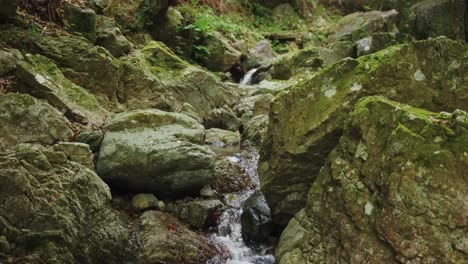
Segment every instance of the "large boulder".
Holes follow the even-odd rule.
[[[40,55],[27,55],[25,60],[19,65],[16,73],[19,83],[19,90],[23,92],[28,93],[38,98],[45,99],[53,106],[61,111],[71,120],[82,123],[91,123],[97,125],[101,125],[106,120],[106,112],[99,104],[94,96],[83,88],[76,85],[67,79],[56,65],[49,59]]]
[[[191,65],[181,59],[177,56],[166,46],[160,42],[151,41],[142,49],[131,54],[127,60],[124,69],[124,74],[120,86],[118,94],[120,101],[126,102],[129,108],[141,108],[156,107],[160,109],[180,112],[179,111],[183,110],[184,102],[190,104],[201,118],[205,117],[211,110],[227,105],[231,105],[235,103],[239,97],[234,91],[218,80],[216,76],[197,67]]]
[[[339,143],[328,159],[309,192],[306,208],[295,216],[282,235],[276,254],[279,263],[460,263],[464,263],[468,256],[466,229],[467,225],[466,205],[468,157],[466,149],[468,142],[468,114],[458,109],[453,113],[435,113],[415,108],[379,97],[369,97],[360,101],[351,115]]]
[[[167,10],[169,4],[169,0],[108,0],[104,9],[104,14],[115,18],[116,22],[123,28],[136,31],[142,29],[143,27],[152,25],[158,16],[162,16]]]
[[[115,57],[119,57],[126,53],[130,51],[132,47],[132,45],[128,40],[121,32],[119,28],[113,27],[115,28],[108,28],[101,30],[97,36],[96,44],[101,46],[105,48]]]
[[[11,94],[0,95],[0,148],[10,147],[20,143],[37,143],[50,145],[58,141],[68,141],[73,134],[72,126],[68,120],[60,112],[49,105],[39,101],[29,95],[9,93]]]
[[[260,243],[267,242],[273,230],[273,223],[271,217],[270,210],[262,193],[260,192],[256,192],[246,201],[242,209],[243,209],[241,217],[242,233],[244,240],[248,241],[248,243]]]
[[[335,32],[329,38],[330,42],[341,41],[354,41],[378,32],[388,32],[393,33],[398,31],[397,25],[398,11],[393,10],[383,12],[379,11],[361,12],[357,12],[346,16],[340,19],[331,31]]]
[[[23,53],[39,54],[52,60],[57,66],[66,78],[75,84],[80,86],[92,93],[103,107],[107,109],[113,109],[118,102],[116,96],[122,73],[121,63],[116,59],[106,50],[99,46],[95,46],[85,39],[74,35],[51,36],[47,34],[41,34],[41,29],[34,25],[23,23],[19,20],[12,24],[0,25],[2,33],[0,36],[0,40],[10,46],[15,47]],[[25,32],[24,27],[31,27],[31,30]],[[32,57],[36,59],[37,55]]]
[[[20,144],[7,151],[0,153],[0,227],[0,237],[4,238],[3,245],[10,245],[0,250],[0,261],[15,263],[94,263],[113,262],[118,260],[126,246],[128,239],[127,230],[125,224],[110,207],[111,195],[108,186],[91,170],[75,162],[68,161],[63,153],[38,145]]]
[[[200,188],[209,183],[213,176],[213,168],[215,160],[214,153],[207,147],[198,145],[204,143],[205,130],[196,120],[183,114],[165,112],[158,110],[149,109],[131,111],[116,115],[107,127],[100,149],[96,168],[99,175],[112,185],[118,188],[139,193],[144,192],[153,193],[160,197],[166,197],[185,196],[191,194],[199,194]]]
[[[272,104],[270,112],[270,121],[266,138],[262,146],[259,170],[262,190],[271,208],[273,219],[281,225],[286,225],[290,218],[305,205],[307,191],[323,165],[327,156],[336,145],[343,129],[344,122],[358,99],[368,95],[384,95],[394,100],[435,111],[450,111],[457,108],[468,109],[468,83],[467,79],[468,63],[468,47],[458,42],[443,38],[429,40],[413,42],[403,45],[390,47],[372,55],[362,57],[357,60],[346,59],[325,69],[319,73],[280,93]]]
[[[185,225],[171,215],[155,211],[147,211],[138,220],[138,230],[136,238],[140,246],[138,258],[142,264],[163,263],[183,263],[192,264],[205,263],[215,255],[216,251],[215,247],[209,244],[208,239],[192,231]]]
[[[226,72],[230,70],[234,65],[240,63],[241,53],[235,49],[234,49],[232,45],[221,33],[215,31],[203,37],[204,44],[206,49],[206,54],[201,57],[201,61],[209,70],[213,71],[222,72]]]
[[[454,39],[462,40],[462,41],[466,40],[465,23],[465,18],[468,6],[467,1],[457,0],[429,0],[418,3],[411,7],[410,11],[409,22],[412,28],[413,33],[417,38],[422,39],[432,37],[445,36]]]

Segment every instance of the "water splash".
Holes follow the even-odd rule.
[[[268,252],[272,251],[271,247],[260,245],[254,248],[247,246],[242,237],[242,229],[241,222],[242,208],[247,199],[259,189],[259,180],[257,172],[258,155],[258,151],[254,150],[248,159],[238,154],[237,155],[228,157],[231,162],[237,162],[243,166],[254,183],[255,189],[251,189],[235,194],[228,194],[225,199],[230,208],[223,213],[218,221],[218,226],[216,231],[210,237],[214,244],[227,251],[229,257],[218,256],[209,261],[208,264],[274,264],[275,260],[273,255]]]
[[[242,79],[241,78],[240,84],[245,85],[251,85],[252,83],[253,76],[258,70],[258,68],[253,68],[246,73]]]

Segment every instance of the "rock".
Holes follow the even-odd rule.
[[[262,243],[267,241],[273,230],[273,224],[270,213],[270,210],[263,195],[259,192],[254,193],[245,203],[241,217],[242,231],[243,238],[247,241],[257,243]]]
[[[64,19],[65,23],[70,30],[81,34],[92,42],[94,42],[96,38],[96,14],[94,10],[90,8],[82,8],[78,6],[71,4],[66,3],[63,8],[64,12]]]
[[[294,10],[293,6],[289,3],[285,3],[277,6],[273,9],[272,14],[272,19],[277,23],[283,26],[284,27],[294,29],[299,28],[302,26],[303,20],[300,18],[298,13]]]
[[[192,194],[197,195],[202,187],[211,181],[213,174],[213,168],[215,160],[214,153],[207,147],[196,144],[202,144],[205,136],[205,130],[196,120],[180,113],[171,113],[153,109],[131,111],[116,115],[107,127],[99,154],[96,167],[99,175],[112,185],[127,191],[155,193],[160,197],[186,196]]]
[[[225,194],[228,193],[235,193],[243,191],[254,188],[254,184],[248,173],[241,163],[240,159],[236,157],[222,157],[216,161],[215,168],[215,176],[213,182],[210,184],[217,193]]]
[[[344,17],[339,20],[332,30],[334,33],[329,38],[329,42],[342,41],[351,41],[353,42],[377,32],[382,32],[395,33],[399,31],[396,24],[398,15],[399,13],[395,10],[382,12],[378,11],[362,12],[353,13]]]
[[[99,150],[103,137],[103,132],[99,130],[96,130],[92,131],[81,131],[79,135],[74,139],[77,142],[87,144],[93,153],[97,153]]]
[[[46,34],[32,33],[24,30],[24,27],[8,24],[0,36],[0,40],[10,46],[18,48],[24,54],[39,54],[52,60],[60,69],[63,74],[69,80],[75,84],[85,88],[94,95],[102,106],[107,109],[112,109],[118,101],[116,95],[121,79],[122,71],[120,61],[116,60],[110,53],[100,46],[95,46],[85,39],[79,36],[71,35],[50,36]]]
[[[71,120],[84,124],[89,123],[102,125],[106,117],[106,112],[99,104],[94,96],[84,89],[76,85],[64,77],[62,73],[52,61],[47,58],[40,55],[27,55],[26,60],[19,65],[16,75],[20,84],[18,89],[23,92],[28,93],[38,98],[45,99],[52,105],[61,111]]]
[[[139,227],[136,238],[140,247],[139,261],[144,264],[157,263],[183,263],[192,264],[205,263],[215,255],[216,251],[214,246],[210,245],[208,239],[194,232],[189,229],[177,219],[168,214],[155,211],[147,211],[138,220]]]
[[[272,63],[275,56],[274,53],[273,49],[270,42],[266,40],[263,40],[256,44],[255,47],[250,50],[249,51],[246,61],[244,63],[244,67],[247,71],[254,68],[258,68],[262,66],[267,67]]]
[[[133,209],[139,210],[143,210],[160,207],[159,206],[159,202],[157,198],[152,194],[136,194],[132,199],[131,204]]]
[[[248,121],[255,116],[263,114],[268,114],[270,108],[270,104],[274,97],[273,95],[269,94],[260,94],[243,98],[238,104],[234,110],[238,116],[240,116],[244,127]]]
[[[14,263],[74,263],[78,262],[89,263],[115,262],[119,260],[128,240],[128,233],[125,225],[110,207],[111,195],[108,186],[91,170],[75,162],[68,161],[63,153],[38,145],[20,144],[7,151],[0,153],[0,206],[4,209],[0,214],[1,223],[0,236],[4,236],[11,246],[11,252],[7,253],[8,261]]]
[[[336,53],[342,58],[346,58],[350,57],[351,58],[355,58],[357,57],[354,43],[350,41],[338,41],[332,43],[328,45],[328,48]]]
[[[123,54],[127,53],[132,49],[132,45],[125,36],[121,33],[119,28],[108,28],[100,32],[97,37],[96,44],[101,46],[107,49],[113,56],[118,57],[122,56]]]
[[[205,143],[211,145],[222,147],[227,146],[236,146],[240,145],[240,136],[239,131],[235,132],[214,128],[206,130],[206,136]]]
[[[180,12],[174,7],[169,7],[167,11],[164,16],[160,16],[157,24],[154,24],[150,29],[151,34],[155,40],[161,41],[170,47],[175,47],[179,44],[181,37],[181,33],[183,30],[184,26],[183,22],[184,18]]]
[[[69,142],[60,142],[54,146],[54,150],[59,151],[64,153],[67,159],[71,161],[76,162],[94,171],[94,157],[89,147],[89,145],[81,143]]]
[[[409,23],[414,24],[414,33],[417,38],[424,39],[431,37],[445,36],[450,38],[465,41],[466,39],[465,34],[465,15],[468,5],[465,1],[457,0],[453,1],[447,0],[425,0],[427,1],[420,2],[411,7],[410,12]]]
[[[379,97],[369,97],[361,100],[351,114],[339,143],[333,151],[310,189],[306,207],[292,219],[281,238],[276,254],[279,263],[332,263],[354,261],[362,263],[408,263],[414,261],[421,263],[463,263],[467,253],[456,249],[466,237],[464,230],[467,221],[460,213],[466,211],[465,199],[468,162],[465,147],[468,143],[468,114],[458,109],[452,114],[439,114],[408,106]]]
[[[186,215],[182,215],[181,219],[186,221],[192,226],[198,229],[202,229],[217,225],[217,220],[221,214],[225,204],[218,200],[197,200],[188,203],[184,205],[182,211],[186,211]]]
[[[164,15],[168,7],[168,0],[150,0],[142,2],[141,0],[119,1],[121,0],[109,0],[109,2],[104,10],[104,14],[108,16],[114,17],[117,23],[123,28],[127,30],[136,31],[140,30],[144,27],[148,27],[151,26],[158,16]]]
[[[184,103],[182,106],[181,110],[180,112],[189,116],[195,119],[200,123],[203,123],[203,120],[197,112],[197,110],[191,105],[187,103]]]
[[[438,38],[425,41],[421,41],[390,47],[374,54],[362,57],[357,60],[347,59],[328,67],[315,76],[311,76],[277,96],[271,106],[269,126],[265,141],[262,145],[259,166],[259,172],[262,190],[270,207],[274,221],[282,226],[286,225],[293,215],[304,207],[308,189],[314,181],[330,152],[337,144],[343,129],[344,123],[357,100],[365,95],[374,94],[384,95],[393,100],[435,111],[450,111],[456,108],[466,109],[468,105],[468,86],[465,80],[468,59],[467,54],[468,48],[464,45],[446,38]]]
[[[18,5],[18,0],[0,0],[0,21],[3,20],[14,17],[16,14],[17,9]]]
[[[49,105],[39,101],[29,95],[9,93],[5,95],[0,95],[0,129],[0,149],[13,146],[20,143],[37,143],[50,145],[58,141],[66,141],[74,134],[70,122],[60,112]]]
[[[356,42],[356,48],[358,57],[374,53],[383,49],[390,46],[407,42],[409,42],[413,39],[407,35],[396,34],[390,33],[376,33],[371,36],[361,39]]]
[[[228,109],[220,108],[219,109],[215,109],[209,112],[204,121],[205,127],[208,128],[216,128],[223,129],[231,131],[238,131],[241,124],[241,122],[239,118],[234,114],[232,110]]]
[[[11,49],[7,50],[0,50],[0,76],[7,75],[5,74],[11,73],[15,70],[17,66],[23,58],[22,54],[17,50]]]
[[[216,196],[217,195],[215,191],[214,191],[210,185],[207,185],[203,187],[200,192],[200,196],[204,198],[212,198]]]
[[[261,144],[264,140],[267,133],[268,126],[269,122],[269,117],[265,114],[261,114],[263,115],[259,115],[252,118],[244,125],[244,129],[243,138],[253,143],[258,146],[262,145]]]
[[[234,91],[218,80],[216,76],[191,65],[179,58],[166,46],[162,43],[152,41],[142,49],[133,53],[129,56],[119,90],[119,94],[120,100],[126,102],[129,108],[156,108],[170,111],[179,112],[183,109],[183,104],[190,104],[195,110],[198,116],[203,118],[212,110],[227,105],[232,105],[239,99],[239,95]]]
[[[203,40],[205,44],[206,54],[199,56],[201,57],[201,61],[208,69],[212,71],[223,72],[229,71],[235,64],[239,63],[242,53],[233,48],[232,45],[221,33],[215,31],[205,36],[204,36]]]

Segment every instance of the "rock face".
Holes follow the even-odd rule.
[[[3,249],[0,253],[0,262],[6,256],[14,263],[93,263],[112,262],[119,258],[120,254],[126,245],[128,237],[125,225],[109,207],[111,196],[108,186],[92,171],[77,163],[68,161],[63,153],[37,145],[21,144],[5,152],[0,152],[0,205],[2,209],[0,213],[0,237],[5,237],[6,243],[10,245],[10,250]]]
[[[204,263],[214,256],[216,252],[214,247],[209,244],[207,239],[197,234],[189,229],[174,217],[170,215],[154,211],[147,211],[139,218],[139,230],[137,234],[137,241],[141,246],[139,259],[143,264],[162,263],[182,263],[193,264]]]
[[[359,12],[348,15],[339,20],[333,30],[334,34],[330,38],[330,42],[339,41],[354,41],[367,36],[373,33],[382,32],[398,32],[397,23],[398,11],[393,10],[383,12],[377,11],[363,12]]]
[[[76,85],[64,77],[62,73],[52,61],[40,55],[29,55],[24,62],[20,64],[16,72],[16,75],[21,85],[18,90],[42,99],[46,99],[49,103],[61,111],[70,119],[77,122],[84,123],[102,124],[106,117],[106,111],[100,106],[95,97],[86,90]]]
[[[241,216],[241,220],[243,236],[246,241],[261,243],[267,241],[273,230],[273,224],[270,213],[270,210],[263,195],[259,192],[257,192],[249,198],[246,202],[243,208],[243,212]]]
[[[201,188],[212,179],[215,159],[214,154],[209,148],[196,144],[204,144],[205,130],[196,120],[183,114],[172,113],[148,109],[150,110],[136,110],[116,115],[108,126],[100,150],[96,168],[99,175],[112,185],[128,191],[153,193],[160,197],[177,196],[181,195],[198,194]]]
[[[280,264],[289,263],[439,263],[463,263],[468,255],[466,243],[466,206],[468,156],[466,147],[468,143],[468,114],[458,109],[452,114],[430,112],[387,100],[381,97],[367,97],[360,101],[351,115],[338,145],[332,153],[309,191],[306,208],[295,216],[282,235],[276,255]]]
[[[39,101],[28,95],[10,93],[5,95],[0,95],[0,149],[13,146],[20,143],[38,143],[50,145],[58,141],[67,141],[73,134],[72,128],[70,122],[58,111],[49,105]]]
[[[468,105],[468,84],[466,78],[468,59],[467,55],[468,47],[444,37],[430,40],[415,42],[399,46],[394,46],[369,56],[362,57],[357,60],[346,59],[323,70],[317,75],[303,81],[294,87],[279,94],[272,104],[270,112],[270,121],[266,139],[262,145],[259,172],[262,190],[271,208],[274,221],[284,226],[294,214],[304,207],[307,192],[331,150],[335,147],[343,130],[344,123],[358,98],[369,95],[384,95],[394,100],[434,111],[450,111],[457,108],[466,109]]]

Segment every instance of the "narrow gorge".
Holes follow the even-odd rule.
[[[0,0],[0,264],[293,264],[350,263],[459,264],[468,262],[468,1],[462,0],[132,0]]]

